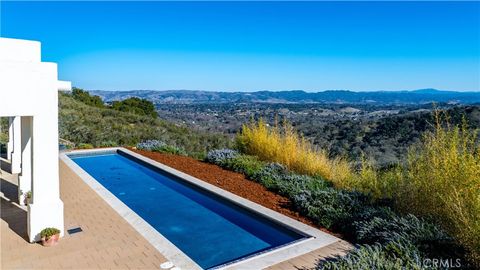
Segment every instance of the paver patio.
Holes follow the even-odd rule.
[[[1,269],[159,269],[160,264],[167,261],[148,241],[141,236],[101,198],[60,160],[60,190],[61,198],[64,203],[65,225],[67,229],[80,226],[84,232],[70,235],[66,233],[57,246],[49,248],[43,247],[39,244],[31,244],[27,242],[27,235],[26,224],[27,214],[26,210],[15,203],[17,189],[15,178],[6,173],[0,174],[2,195],[1,202],[1,228],[0,263]],[[346,241],[339,241],[331,245],[285,262],[280,263],[267,269],[308,269],[314,267],[317,260],[338,254],[342,254],[352,247]]]
[[[1,263],[2,269],[151,269],[158,269],[160,264],[166,260],[158,251],[143,238],[104,201],[64,164],[60,161],[60,178],[61,198],[64,202],[65,222],[65,228],[71,228],[81,226],[83,232],[71,235],[66,234],[56,247],[44,248],[39,244],[31,244],[26,241],[26,211],[20,208],[14,203],[2,198],[1,211]],[[11,183],[12,179],[2,179],[2,191],[6,188],[5,197],[15,198],[17,188]]]

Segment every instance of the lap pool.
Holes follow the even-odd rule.
[[[106,151],[77,154],[68,154],[69,158],[117,198],[137,214],[202,268],[206,269],[218,267],[292,244],[310,237],[231,201],[141,160],[122,151]]]

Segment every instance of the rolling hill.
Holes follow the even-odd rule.
[[[404,91],[384,91],[358,92],[343,90],[331,90],[319,92],[306,92],[301,90],[285,91],[230,92],[222,92],[191,90],[170,90],[166,91],[144,90],[118,91],[111,91],[93,90],[89,91],[91,94],[100,96],[104,101],[109,102],[117,100],[122,100],[131,97],[138,97],[147,99],[157,104],[187,104],[210,103],[314,103],[357,104],[368,104],[375,105],[398,104],[425,104],[434,102],[438,103],[469,104],[480,103],[480,92],[468,92],[442,91],[434,89],[420,89],[422,90]]]

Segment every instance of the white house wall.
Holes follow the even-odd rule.
[[[4,38],[0,38],[0,60],[3,62],[9,61],[16,62],[41,62],[41,43],[37,41],[25,40]]]
[[[59,195],[58,148],[58,95],[59,85],[62,90],[67,90],[71,87],[69,82],[59,82],[57,76],[57,65],[53,63],[40,62],[40,42],[0,38],[0,117],[13,116],[31,117],[31,147],[32,159],[28,159],[26,151],[22,157],[23,161],[31,160],[32,178],[31,188],[33,193],[33,203],[28,205],[28,232],[30,241],[37,241],[41,230],[47,227],[55,227],[64,232],[63,213],[63,205]],[[28,176],[30,172],[21,173],[21,179]]]
[[[21,139],[22,141],[21,132],[21,117],[19,116],[15,116],[12,123],[13,129],[13,150],[11,154],[11,173],[13,174],[17,174],[21,172]]]
[[[33,160],[32,155],[32,147],[33,125],[33,117],[29,116],[22,116],[21,119],[22,140],[22,144],[21,148],[22,152],[21,163],[22,163],[21,170],[21,174],[19,175],[18,188],[18,195],[20,205],[25,205],[26,201],[26,194],[32,191],[32,164]]]

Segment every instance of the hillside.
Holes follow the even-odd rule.
[[[70,94],[59,93],[59,137],[68,140],[77,144],[85,143],[90,144],[96,147],[121,145],[134,146],[139,142],[144,140],[155,139],[161,140],[168,144],[183,148],[186,152],[192,156],[200,157],[208,150],[214,148],[221,148],[230,145],[231,141],[225,136],[217,133],[195,132],[186,127],[181,127],[169,122],[163,120],[128,112],[124,112],[106,108],[101,108],[88,105],[76,100]]]
[[[301,90],[285,91],[230,92],[222,92],[187,90],[175,90],[163,91],[143,90],[121,91],[103,91],[95,90],[89,92],[101,97],[108,102],[125,99],[131,97],[138,97],[147,99],[157,104],[188,104],[211,103],[252,103],[311,103],[364,104],[382,105],[391,104],[426,104],[434,102],[439,103],[452,103],[471,104],[480,102],[480,92],[467,92],[441,91],[433,89],[422,89],[411,91],[384,91],[356,92],[344,90],[331,90],[319,92],[306,92]]]
[[[264,118],[271,126],[285,119],[307,138],[320,148],[328,149],[332,156],[344,156],[354,160],[359,160],[364,153],[381,167],[404,160],[408,147],[418,142],[422,133],[432,127],[432,104],[420,105],[349,105],[327,104],[286,104],[252,103],[245,104],[229,103],[221,104],[162,104],[156,107],[161,118],[197,130],[209,132],[220,132],[233,137],[241,130],[242,125],[254,119]],[[454,123],[460,123],[464,114],[468,123],[473,128],[480,128],[480,105],[457,105],[437,104],[436,108],[447,110]]]
[[[376,117],[349,117],[328,121],[306,117],[299,121],[298,118],[294,123],[296,128],[317,145],[325,149],[329,149],[332,156],[345,156],[353,160],[360,160],[363,155],[375,162],[379,167],[383,167],[402,162],[407,158],[408,147],[418,143],[425,132],[433,130],[434,122],[432,108],[406,111],[395,114],[387,114]],[[464,117],[471,129],[480,128],[480,106],[468,106],[457,106],[444,108],[449,116],[451,124],[461,124]]]
[[[480,128],[480,106],[471,103],[480,101],[480,93],[467,92],[440,91],[432,89],[424,89],[415,91],[377,92],[329,91],[314,93],[308,93],[301,91],[237,93],[194,91],[129,91],[123,92],[91,91],[110,103],[133,97],[145,98],[156,104],[157,111],[161,119],[198,131],[226,134],[233,138],[240,130],[242,125],[254,119],[264,118],[271,125],[284,119],[288,121],[307,138],[320,148],[327,149],[332,156],[341,156],[358,161],[365,155],[378,166],[385,167],[405,160],[408,147],[419,142],[422,133],[432,127],[432,100],[436,103],[435,107],[448,110],[454,123],[460,123],[463,114],[472,128]]]

